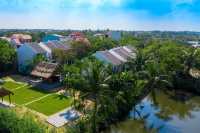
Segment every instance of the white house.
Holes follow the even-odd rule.
[[[34,58],[38,55],[44,55],[44,57],[48,60],[52,60],[52,54],[54,49],[60,49],[66,51],[70,50],[71,48],[70,44],[66,43],[68,42],[56,41],[50,41],[46,43],[27,43],[21,46],[17,51],[18,64],[18,68],[19,72],[23,72],[26,71],[27,67],[31,64]]]
[[[198,45],[200,43],[197,41],[188,41],[187,43],[191,45]]]
[[[97,51],[94,55],[97,59],[105,63],[106,64],[110,64],[112,65],[114,69],[118,69],[119,70],[121,66],[123,66],[124,63],[128,62],[128,59],[131,58],[136,58],[136,49],[130,46],[120,46],[122,47],[117,47],[109,50],[101,51]]]
[[[48,52],[39,45],[36,43],[26,43],[23,45],[19,48],[18,47],[17,54],[18,64],[18,68],[19,72],[26,72],[28,67],[32,62],[35,57],[40,54],[46,56],[48,55]]]

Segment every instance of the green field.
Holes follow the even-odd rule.
[[[46,115],[51,115],[60,111],[70,106],[72,102],[72,98],[59,95],[55,93],[46,93],[38,89],[26,84],[20,84],[16,82],[10,81],[6,81],[2,86],[11,91],[15,94],[11,96],[11,100],[13,104],[14,103],[18,105],[22,105],[41,113],[45,114]],[[4,100],[8,100],[8,96],[4,98],[6,99]]]
[[[14,94],[11,98],[13,102],[19,105],[25,104],[34,100],[38,98],[42,97],[46,95],[46,93],[44,93],[40,91],[39,92],[36,88],[32,88],[31,86],[27,86],[23,87],[19,89],[12,91]]]
[[[8,81],[9,82],[5,82],[3,85],[3,87],[7,89],[12,91],[13,90],[19,87],[25,86],[23,85],[25,84],[21,84],[14,82]]]
[[[42,113],[48,116],[53,114],[66,108],[66,107],[70,107],[70,106],[72,102],[72,98],[62,97],[61,95],[55,94],[51,94],[53,95],[50,95],[41,100],[38,101],[30,104],[26,107],[28,107],[32,109]]]

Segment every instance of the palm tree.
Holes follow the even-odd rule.
[[[137,80],[142,80],[146,83],[143,88],[144,93],[151,92],[152,96],[153,94],[154,100],[156,103],[155,88],[160,87],[158,86],[162,84],[166,85],[171,86],[173,85],[169,82],[169,78],[168,75],[165,74],[165,68],[160,59],[158,55],[158,52],[151,52],[148,56],[144,54],[142,50],[138,50],[136,58],[129,62],[129,67],[133,73],[136,77]]]
[[[184,51],[184,55],[183,55],[185,59],[184,64],[184,68],[185,66],[184,70],[184,74],[188,75],[191,68],[192,69],[195,65],[196,61],[196,57],[197,59],[199,54],[199,49],[192,48],[192,49],[188,51],[184,50],[183,53]]]
[[[100,62],[94,59],[90,60],[88,59],[86,59],[81,62],[83,63],[82,65],[79,72],[75,71],[77,72],[69,75],[71,76],[68,76],[68,81],[71,87],[81,92],[80,96],[80,100],[84,103],[85,99],[90,99],[93,101],[94,105],[91,118],[92,122],[92,132],[95,133],[96,133],[97,129],[97,115],[99,108],[104,105],[101,105],[101,104],[104,99],[106,99],[106,98],[109,93],[111,94],[110,90],[109,89],[108,81],[109,81],[111,77],[108,71],[109,70],[107,66],[104,65]]]
[[[101,103],[100,102],[102,98],[105,98],[106,94],[110,92],[108,82],[112,76],[108,75],[107,67],[106,67],[101,63],[95,60],[91,61],[93,62],[88,61],[86,64],[86,65],[82,70],[81,74],[84,80],[85,80],[84,82],[86,83],[84,87],[85,87],[84,90],[86,91],[87,97],[91,97],[93,99],[94,105],[93,113],[92,118],[92,132],[95,133],[96,133],[97,126],[96,125],[97,121],[96,120],[98,110]]]

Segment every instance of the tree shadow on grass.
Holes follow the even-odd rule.
[[[55,99],[64,100],[70,100],[72,98],[70,96],[66,96],[62,94],[60,95],[55,95],[54,97]]]
[[[49,92],[36,87],[32,87],[34,86],[31,87],[31,85],[29,88],[26,88],[32,90],[32,91],[36,91],[44,94],[49,94],[53,92]]]

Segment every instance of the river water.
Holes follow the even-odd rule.
[[[182,93],[176,94],[173,92],[161,91],[157,91],[145,98],[137,105],[130,111],[130,113],[125,121],[117,123],[117,124],[111,126],[106,132],[107,133],[158,133],[200,133],[200,96],[195,96],[191,94]]]

